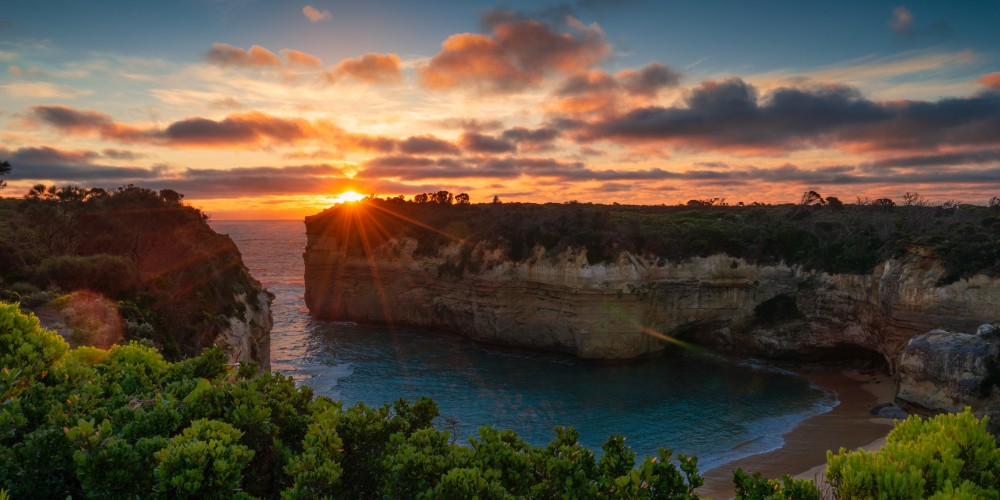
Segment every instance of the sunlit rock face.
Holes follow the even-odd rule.
[[[902,352],[899,361],[899,399],[930,409],[953,411],[961,411],[968,406],[978,413],[993,415],[994,421],[1000,414],[1000,390],[996,386],[994,377],[1000,376],[1000,337],[990,330],[982,334],[970,334],[937,329],[911,338]],[[1000,429],[1000,422],[993,422],[994,429]]]
[[[682,263],[662,263],[624,253],[616,262],[589,265],[584,253],[568,251],[554,256],[539,248],[526,262],[505,261],[500,252],[481,244],[471,256],[479,272],[450,273],[460,255],[458,245],[441,248],[437,256],[414,257],[414,240],[392,240],[372,251],[372,257],[345,254],[331,235],[310,234],[306,255],[306,303],[314,317],[434,328],[455,332],[485,342],[571,353],[584,358],[627,359],[658,352],[667,345],[665,334],[674,335],[680,326],[712,331],[726,328],[751,316],[755,305],[777,294],[794,290],[800,278],[796,271],[785,266],[753,267],[721,255]]]
[[[623,253],[613,262],[589,264],[583,252],[569,250],[554,255],[539,247],[526,259],[516,262],[507,259],[504,252],[484,242],[474,246],[471,252],[456,243],[439,247],[435,253],[418,255],[416,240],[392,237],[362,252],[347,248],[335,235],[307,222],[308,244],[305,254],[307,307],[318,318],[434,328],[455,332],[480,341],[519,347],[558,351],[595,359],[627,359],[662,351],[674,338],[741,354],[794,359],[845,360],[866,356],[884,361],[894,370],[901,352],[910,338],[933,328],[970,329],[998,315],[996,301],[1000,294],[1000,280],[983,276],[939,286],[944,270],[934,258],[913,247],[905,256],[882,263],[870,275],[834,275],[804,271],[795,265],[757,266],[723,255],[673,262]],[[774,317],[764,317],[768,303],[784,296],[795,305]]]
[[[251,278],[251,283],[254,288],[254,294],[239,293],[235,298],[238,305],[237,310],[242,312],[228,318],[228,324],[222,328],[213,342],[222,347],[230,362],[235,363],[256,362],[262,370],[270,370],[270,332],[273,326],[273,320],[270,305],[274,296],[264,289],[259,282]]]

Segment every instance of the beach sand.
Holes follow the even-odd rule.
[[[805,372],[799,373],[814,384],[835,393],[840,404],[829,412],[809,417],[783,436],[785,444],[777,450],[747,457],[721,466],[705,473],[705,484],[697,490],[699,495],[716,499],[734,497],[732,471],[738,467],[749,473],[758,472],[769,478],[776,478],[786,474],[816,480],[822,486],[827,450],[837,451],[841,447],[851,450],[859,448],[874,449],[880,447],[893,424],[893,420],[870,417],[869,410],[879,404],[892,402],[894,397],[894,385],[887,375],[862,373],[854,370],[845,370],[836,372]]]

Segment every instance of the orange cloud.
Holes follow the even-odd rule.
[[[538,20],[528,19],[509,12],[492,12],[483,17],[483,24],[490,28],[491,35],[466,33],[452,35],[443,42],[441,51],[417,71],[424,87],[440,90],[469,85],[492,90],[517,90],[540,82],[546,74],[553,72],[571,74],[586,70],[610,54],[611,48],[600,28],[595,25],[584,25],[574,18],[568,16],[565,22],[567,31],[561,31]]]
[[[279,66],[283,63],[280,58],[269,50],[257,45],[253,45],[249,50],[246,50],[223,43],[215,43],[209,50],[206,55],[206,59],[214,64],[224,67],[270,67]]]
[[[357,58],[345,59],[332,67],[328,75],[329,80],[334,81],[347,77],[369,83],[393,83],[401,80],[400,60],[397,54],[382,54],[370,53]]]
[[[1000,72],[994,72],[983,76],[978,79],[977,82],[982,85],[993,89],[1000,90]]]
[[[343,133],[334,125],[321,121],[312,122],[298,118],[279,118],[259,112],[252,112],[232,114],[221,120],[214,120],[198,117],[189,118],[172,123],[165,128],[144,128],[115,122],[109,115],[91,110],[81,110],[59,105],[53,106],[35,106],[31,108],[33,119],[71,135],[97,135],[103,139],[126,143],[142,143],[174,147],[217,148],[241,147],[264,148],[280,144],[293,144]]]
[[[306,5],[302,10],[303,15],[313,23],[331,19],[333,14],[328,10],[321,10],[317,9],[310,5]]]
[[[321,68],[323,65],[322,61],[317,57],[307,53],[291,49],[283,49],[280,52],[287,62],[289,66],[297,66],[305,68]]]

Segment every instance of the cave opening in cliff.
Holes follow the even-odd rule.
[[[878,370],[885,373],[891,373],[891,367],[883,354],[875,350],[854,344],[841,343],[830,346],[806,348],[783,356],[780,358],[800,362],[827,364],[832,366],[871,370]]]

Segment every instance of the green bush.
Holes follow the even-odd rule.
[[[67,351],[65,343],[15,306],[0,303],[0,358],[10,367],[2,377],[3,399],[0,408],[0,488],[16,498],[129,498],[155,496],[166,498],[388,498],[697,498],[694,490],[702,484],[695,459],[663,450],[636,463],[636,455],[619,435],[605,441],[601,460],[581,444],[573,428],[559,428],[547,447],[531,446],[511,431],[483,427],[464,447],[431,425],[438,407],[429,399],[372,407],[359,404],[346,409],[281,375],[231,369],[218,347],[179,363],[167,362],[154,348],[132,343],[106,351],[88,346]],[[951,496],[997,498],[1000,457],[984,423],[968,413],[923,420],[912,418],[898,426],[881,452],[844,452],[830,459],[829,479],[843,498]],[[734,477],[740,498],[816,498],[814,485],[785,478],[774,480],[739,472]]]
[[[168,498],[190,498],[229,499],[239,496],[243,473],[253,456],[253,451],[238,443],[243,434],[228,423],[204,419],[194,421],[180,436],[172,437],[166,447],[154,454],[158,464],[155,472],[158,483],[158,493]]]
[[[55,285],[66,291],[86,289],[110,296],[115,296],[133,287],[135,283],[136,273],[135,268],[129,260],[121,256],[105,254],[98,254],[86,256],[63,255],[46,258],[39,265],[36,271],[36,282]]]
[[[988,432],[986,418],[978,419],[967,409],[964,413],[941,415],[928,419],[912,416],[891,431],[884,446],[876,451],[848,451],[841,449],[837,454],[827,452],[829,465],[826,476],[840,498],[971,498],[1000,498],[1000,454],[995,437]]]
[[[51,365],[68,351],[68,344],[57,334],[41,328],[38,319],[33,314],[23,315],[15,304],[0,303],[0,371],[0,395],[5,399],[15,391],[38,378],[44,377]]]

